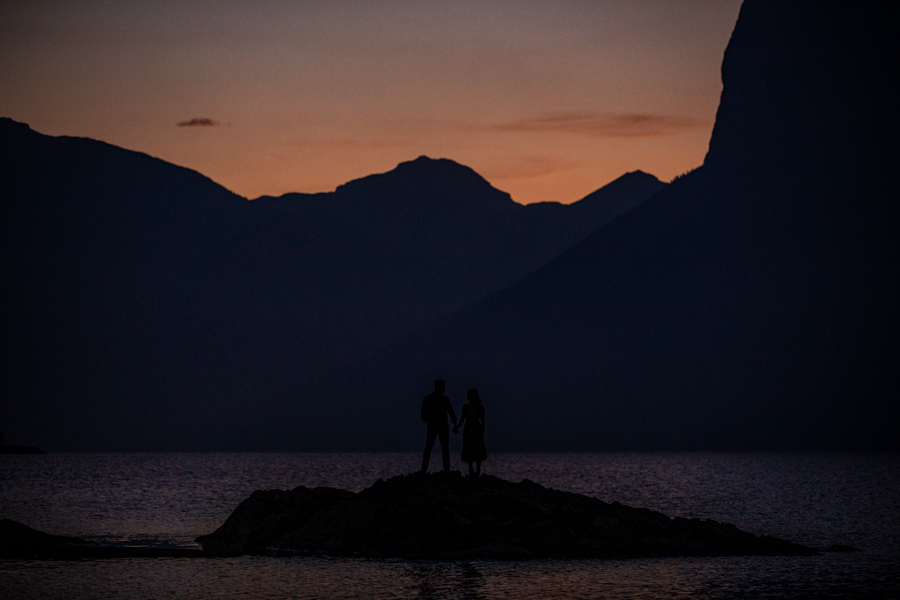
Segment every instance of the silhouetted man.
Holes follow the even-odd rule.
[[[442,449],[443,471],[449,473],[449,428],[447,418],[448,414],[455,427],[457,423],[457,418],[450,402],[444,392],[446,386],[444,380],[439,379],[434,382],[434,391],[423,399],[421,414],[421,419],[427,426],[427,439],[422,462],[422,473],[427,472],[431,453],[435,441],[435,437],[439,437]]]

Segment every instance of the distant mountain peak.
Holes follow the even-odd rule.
[[[639,170],[635,170],[624,174],[603,187],[577,201],[574,205],[580,209],[589,209],[608,204],[612,201],[616,209],[620,213],[632,208],[668,185],[652,175]]]
[[[426,177],[454,177],[471,181],[490,186],[489,182],[471,168],[446,158],[433,158],[422,155],[413,160],[399,163],[396,168],[383,175],[393,173]]]
[[[653,175],[639,169],[633,171],[627,172],[617,179],[623,179],[627,178],[631,179],[640,178],[650,178],[659,181],[659,179]]]
[[[423,154],[419,156],[415,159],[410,161],[406,161],[399,164],[425,163],[433,162],[444,161],[456,164],[460,163],[456,163],[450,159],[445,159],[441,158],[435,159]]]
[[[446,158],[432,158],[422,155],[413,160],[402,162],[391,171],[367,176],[349,182],[338,187],[335,192],[338,196],[355,199],[360,198],[374,199],[378,202],[405,205],[425,202],[461,206],[476,206],[486,208],[504,208],[516,206],[509,194],[496,189],[485,179],[471,168]]]

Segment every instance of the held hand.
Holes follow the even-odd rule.
[[[457,434],[459,430],[458,424],[457,426],[454,426],[453,431],[454,434]]]

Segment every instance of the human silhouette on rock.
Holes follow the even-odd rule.
[[[444,472],[449,472],[450,468],[449,447],[449,428],[447,419],[448,413],[456,431],[457,419],[450,401],[444,393],[446,385],[443,379],[437,379],[434,383],[434,391],[423,399],[421,414],[421,418],[427,427],[427,438],[422,463],[422,473],[427,472],[431,453],[436,437],[440,438],[442,453],[443,468]]]
[[[467,391],[467,403],[462,407],[460,418],[454,429],[454,433],[458,432],[460,426],[464,425],[463,444],[461,455],[462,460],[468,463],[470,476],[477,477],[481,475],[481,463],[488,457],[484,440],[485,418],[485,410],[476,389],[472,388]]]

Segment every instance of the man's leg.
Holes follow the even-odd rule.
[[[438,435],[440,440],[442,451],[443,470],[448,473],[450,469],[449,440],[449,429],[445,427],[438,431]]]
[[[427,472],[430,460],[430,456],[435,440],[437,434],[437,430],[429,426],[427,432],[426,445],[424,450],[421,470],[423,473]]]

